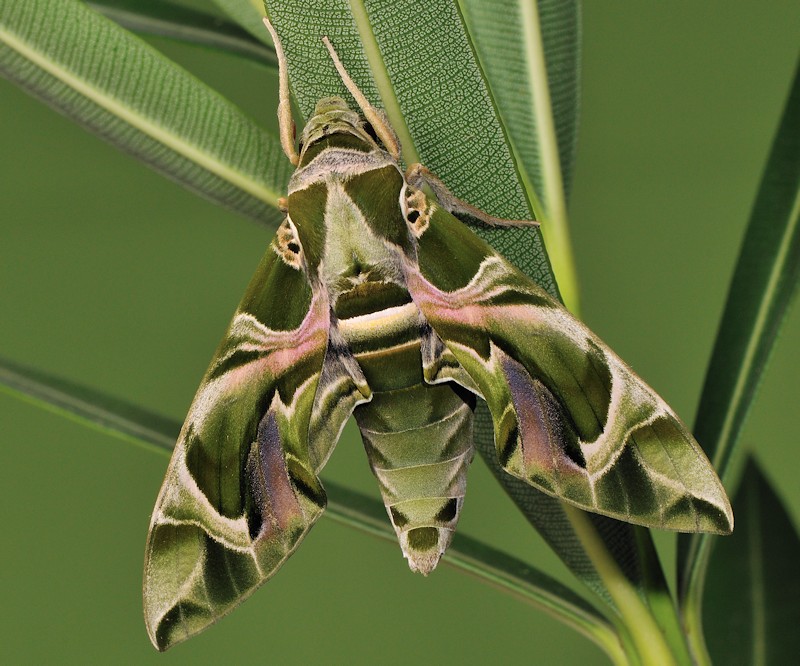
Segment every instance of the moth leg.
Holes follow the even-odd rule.
[[[490,226],[505,227],[522,227],[539,226],[539,222],[534,220],[511,220],[492,216],[472,205],[456,197],[447,187],[444,182],[426,167],[418,162],[409,166],[405,174],[406,180],[412,187],[419,189],[427,185],[434,194],[442,206],[451,213],[460,213],[468,215]]]
[[[334,65],[344,84],[359,106],[366,120],[370,123],[383,144],[392,157],[397,160],[400,156],[400,143],[398,138],[383,112],[373,107],[349,75],[326,35],[322,40],[328,50]]]
[[[292,117],[287,62],[279,37],[268,18],[264,17],[263,21],[271,36],[275,47],[279,69],[279,97],[278,114],[280,139],[283,150],[292,164],[297,167],[300,159],[294,145],[296,132],[295,124]]]

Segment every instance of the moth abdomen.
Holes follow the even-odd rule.
[[[458,520],[465,492],[467,470],[473,456],[472,432],[474,401],[469,399],[450,382],[434,385],[420,382],[408,387],[375,393],[372,402],[356,407],[355,414],[372,470],[379,483],[383,499],[404,553],[412,570],[427,574],[434,569],[450,542]]]
[[[476,396],[450,380],[450,374],[429,372],[425,368],[440,361],[442,349],[432,348],[432,334],[414,303],[389,298],[398,287],[385,282],[382,288],[375,284],[384,306],[365,314],[339,319],[338,328],[372,391],[372,400],[356,407],[353,413],[358,424],[372,471],[379,483],[382,496],[404,554],[413,570],[426,574],[433,570],[450,542],[457,523],[465,492],[467,468],[473,457],[473,414]],[[354,301],[363,305],[364,297],[355,287],[342,302]],[[360,310],[351,304],[344,309],[337,303],[337,315]]]

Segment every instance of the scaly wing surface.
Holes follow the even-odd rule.
[[[478,389],[493,415],[497,453],[505,470],[546,492],[585,509],[642,525],[684,531],[731,532],[732,514],[725,491],[700,446],[668,405],[611,350],[567,310],[469,230],[467,226],[437,206],[428,203],[424,226],[411,227],[418,242],[417,260],[406,258],[408,289],[427,320]]]
[[[330,322],[328,299],[322,291],[312,289],[302,269],[280,258],[275,241],[266,253],[201,384],[181,432],[153,514],[147,543],[144,576],[145,621],[152,641],[160,651],[195,634],[231,610],[280,567],[323,511],[327,499],[317,475],[355,404],[366,399],[362,391],[369,392],[363,381],[355,382],[347,371],[354,366],[328,346]]]

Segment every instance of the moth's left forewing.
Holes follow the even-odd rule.
[[[417,237],[417,257],[406,259],[408,288],[424,316],[472,380],[492,412],[498,457],[506,470],[547,492],[586,509],[643,525],[686,531],[730,532],[733,518],[723,487],[699,445],[664,401],[582,323],[450,214],[430,203],[416,207],[429,217]]]
[[[293,551],[325,506],[325,495],[317,475],[320,458],[325,458],[349,413],[346,408],[335,412],[314,405],[322,374],[328,383],[339,383],[341,391],[353,393],[339,366],[330,362],[327,353],[330,319],[325,291],[312,289],[304,273],[275,251],[281,232],[265,255],[199,389],[182,430],[154,511],[146,551],[144,585],[145,620],[153,643],[162,650],[193,635],[232,609],[273,573]]]

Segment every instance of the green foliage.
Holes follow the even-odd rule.
[[[570,185],[577,123],[580,15],[573,3],[538,2],[542,36],[528,22],[508,20],[526,9],[524,2],[503,2],[503,12],[485,13],[480,2],[385,2],[381,0],[320,2],[267,2],[289,52],[290,76],[301,114],[306,117],[319,97],[345,92],[318,38],[326,33],[367,95],[386,109],[410,156],[417,156],[456,192],[495,215],[523,218],[535,216],[561,227],[547,245],[563,291],[576,303],[563,208]],[[276,139],[228,101],[141,40],[77,0],[0,0],[0,70],[6,77],[128,153],[203,196],[258,221],[273,225],[290,170]],[[596,609],[539,570],[468,537],[457,537],[446,561],[551,613],[595,640],[616,663],[652,663],[663,656],[663,645],[646,654],[636,636],[659,628],[675,663],[704,662],[700,606],[711,537],[682,536],[682,611],[690,632],[687,640],[680,633],[672,599],[648,532],[610,519],[573,515],[558,502],[502,474],[507,492],[575,575],[595,593]],[[725,470],[798,278],[798,104],[800,84],[796,81],[746,236],[707,379],[695,434]],[[790,561],[797,548],[797,536],[765,479],[750,466],[736,503],[742,549],[731,539],[715,553],[704,613],[712,655],[727,663],[725,654],[759,654],[763,663],[781,663],[780,654],[792,654],[792,631],[764,631],[776,606],[767,600],[780,599],[782,619],[798,617],[798,599],[768,567],[743,566],[740,558],[761,548],[776,561]],[[218,0],[232,24],[170,4],[116,0],[89,4],[131,30],[183,40],[270,63],[267,36],[258,26],[259,8],[249,0]],[[172,444],[178,425],[93,391],[10,362],[2,362],[0,382],[7,391],[131,441],[164,447]],[[525,231],[483,231],[487,239],[552,293],[557,289],[539,235]],[[378,502],[327,482],[332,502],[327,515],[361,530],[393,539]],[[522,45],[545,52],[550,105],[536,104],[535,95],[543,83],[529,66],[519,81],[513,73],[531,59],[519,52]],[[746,643],[737,649],[719,632],[734,588],[740,591],[735,605],[751,628],[737,637]],[[487,451],[491,436],[484,413],[482,446]]]
[[[263,29],[260,18],[256,18],[257,30],[247,31],[253,28],[253,20],[248,20],[245,27],[223,20],[217,16],[172,3],[167,0],[100,0],[86,4],[130,31],[140,34],[161,36],[242,56],[272,67],[277,65],[275,54]],[[239,3],[221,3],[222,6],[233,4],[239,7]]]
[[[753,459],[749,457],[733,502],[738,528],[732,537],[718,541],[711,557],[706,582],[704,620],[709,652],[715,663],[735,665],[789,664],[800,652],[800,633],[796,630],[800,619],[800,577],[791,574],[800,556],[800,538],[781,500]]]
[[[0,70],[4,75],[94,132],[201,195],[259,221],[277,223],[276,199],[284,193],[290,170],[276,140],[224,98],[133,35],[74,0],[34,0],[30,2],[0,1],[3,22],[0,34]],[[86,35],[90,36],[97,57],[88,57],[85,48]],[[105,60],[104,53],[114,53],[113,60]]]
[[[800,277],[800,67],[795,76],[755,203],[731,285],[700,403],[695,431],[697,438],[705,445],[721,476],[724,480],[744,424]],[[712,541],[706,535],[680,535],[681,603],[689,619],[690,635],[702,650],[700,620],[704,578]],[[747,473],[755,476],[754,468]]]

